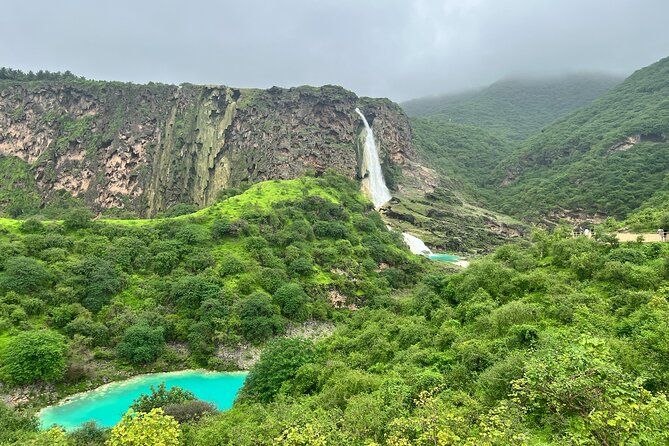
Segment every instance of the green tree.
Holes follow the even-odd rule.
[[[288,265],[288,270],[291,275],[296,276],[308,277],[314,274],[314,267],[313,262],[308,258],[302,257],[291,261]]]
[[[123,287],[123,281],[115,267],[110,261],[93,256],[86,256],[79,261],[72,269],[73,275],[69,281],[70,285],[75,289],[77,296],[84,307],[94,312],[97,312],[110,301],[111,297],[120,292]]]
[[[107,442],[108,446],[177,446],[180,444],[181,430],[179,424],[173,417],[165,415],[163,409],[156,408],[147,413],[137,412],[130,410],[125,414],[120,422],[112,428],[110,438]]]
[[[300,285],[296,283],[290,283],[283,286],[276,291],[273,296],[273,300],[281,309],[281,313],[286,317],[293,320],[300,321],[306,320],[309,316],[307,307],[308,297]]]
[[[220,289],[218,285],[204,277],[198,276],[184,276],[173,283],[169,295],[169,300],[178,306],[190,309],[198,309],[202,302],[208,299],[214,299],[218,296]]]
[[[66,214],[63,220],[64,227],[68,230],[74,230],[83,229],[91,226],[92,222],[92,215],[90,211],[86,209],[82,208],[73,209]]]
[[[53,331],[47,330],[21,332],[16,336],[10,338],[2,353],[3,365],[1,370],[4,381],[14,384],[25,384],[40,380],[47,381],[56,381],[62,379],[65,371],[65,355],[67,347],[63,336]]]
[[[225,277],[242,273],[246,270],[244,263],[236,256],[230,254],[221,260],[219,267],[219,274],[223,277]]]
[[[280,333],[283,329],[283,323],[279,315],[279,309],[273,305],[269,296],[261,291],[253,294],[242,302],[239,310],[241,331],[245,339],[254,342],[261,342],[276,334]]]
[[[20,294],[27,294],[34,293],[39,291],[48,285],[51,279],[51,275],[47,269],[38,261],[32,258],[19,256],[7,259],[5,263],[5,272],[1,279],[2,287],[5,291],[14,291]]]
[[[43,233],[45,230],[44,224],[39,220],[32,218],[26,220],[21,224],[20,228],[23,233],[30,234]]]
[[[309,340],[294,338],[281,338],[270,342],[262,354],[260,359],[252,368],[241,391],[242,398],[266,403],[273,400],[275,396],[279,391],[283,383],[289,380],[295,375],[299,368],[315,359],[315,351],[313,343]]]
[[[153,328],[144,323],[143,324],[132,326],[126,329],[123,339],[118,345],[117,350],[120,357],[129,362],[137,364],[146,364],[155,361],[163,350],[164,346],[164,330],[161,326]]]
[[[212,224],[211,232],[214,239],[220,240],[226,236],[231,235],[231,228],[232,226],[230,220],[224,217],[216,218]]]

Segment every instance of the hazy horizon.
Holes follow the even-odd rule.
[[[574,0],[537,2],[480,0],[440,1],[431,0],[358,2],[351,0],[294,0],[278,3],[196,0],[186,5],[176,1],[134,3],[127,0],[99,4],[76,0],[56,2],[28,1],[6,5],[0,20],[0,65],[25,70],[71,71],[87,78],[116,81],[209,84],[262,88],[333,84],[344,86],[362,96],[387,97],[397,101],[475,90],[504,79],[554,77],[585,73],[622,77],[669,55],[669,30],[663,22],[669,14],[669,3],[662,0],[593,0],[586,3]]]

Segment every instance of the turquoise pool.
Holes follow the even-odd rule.
[[[445,254],[432,254],[428,256],[431,260],[441,261],[446,262],[453,263],[457,262],[460,258],[459,257],[455,255]]]
[[[90,391],[74,395],[55,405],[44,408],[38,415],[42,427],[47,428],[55,424],[59,425],[66,429],[74,429],[89,421],[95,421],[101,426],[110,427],[116,424],[132,403],[140,394],[149,392],[151,384],[155,386],[164,381],[167,388],[177,386],[191,391],[200,399],[214,403],[220,410],[232,408],[233,402],[246,377],[246,372],[229,373],[188,370],[188,371],[142,375],[118,382],[111,383]]]

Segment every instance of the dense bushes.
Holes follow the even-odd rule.
[[[232,437],[240,445],[288,441],[359,445],[498,444],[661,444],[667,443],[669,368],[663,360],[669,340],[665,334],[669,317],[665,280],[656,273],[669,255],[668,246],[635,244],[617,245],[585,239],[572,239],[560,229],[551,234],[536,234],[537,244],[505,247],[457,275],[424,274],[422,283],[406,295],[359,310],[330,336],[311,347],[296,339],[271,342],[248,377],[239,404],[229,411],[203,421],[190,435],[194,445],[211,445]],[[584,275],[584,258],[596,266]]]
[[[65,358],[66,346],[64,336],[52,331],[45,330],[41,331],[25,331],[12,338],[4,348],[2,354],[2,365],[0,372],[3,381],[13,384],[25,384],[37,381],[56,381],[62,379],[66,365]]]
[[[239,312],[241,332],[244,337],[253,342],[261,342],[266,340],[272,336],[278,334],[283,330],[284,326],[283,322],[279,315],[279,310],[272,302],[270,296],[262,292],[257,292],[250,296],[241,303]]]
[[[15,332],[45,325],[79,342],[76,355],[69,359],[83,366],[91,355],[142,365],[155,361],[164,352],[165,361],[176,361],[179,356],[168,343],[187,345],[196,364],[207,364],[219,345],[243,342],[261,343],[282,332],[288,323],[302,323],[311,317],[326,319],[334,314],[327,300],[335,290],[351,303],[362,306],[396,289],[411,286],[422,263],[409,257],[399,238],[388,233],[382,221],[359,194],[357,183],[328,173],[322,177],[260,184],[195,215],[129,223],[91,219],[90,213],[77,207],[68,211],[62,223],[31,219],[0,233],[0,245],[5,253],[0,272],[0,335],[14,336]],[[381,261],[392,267],[384,272],[378,272]],[[177,215],[190,208],[179,206],[171,210]]]
[[[302,366],[314,359],[314,347],[310,341],[293,338],[294,339],[277,339],[270,343],[266,348],[260,361],[256,365],[246,380],[241,393],[243,399],[255,400],[262,402],[270,402],[281,388],[282,384],[294,376]]]
[[[164,348],[164,331],[162,327],[157,327],[153,328],[145,324],[130,327],[126,330],[122,340],[117,346],[119,357],[129,362],[137,364],[145,364],[155,361]]]
[[[366,200],[359,195],[357,183],[327,173],[321,178],[262,183],[198,213],[153,221],[119,221],[91,220],[89,215],[79,211],[68,213],[68,223],[34,220],[20,224],[1,222],[7,229],[0,232],[0,246],[5,254],[0,269],[0,346],[3,352],[1,380],[8,385],[64,379],[65,390],[79,386],[84,381],[97,382],[119,369],[152,370],[191,366],[227,369],[235,366],[217,357],[218,348],[236,349],[244,342],[262,346],[292,326],[307,322],[303,331],[320,330],[325,320],[342,320],[350,310],[333,308],[330,298],[342,305],[390,305],[392,292],[415,283],[426,262],[409,255],[398,236],[390,234]],[[138,412],[126,417],[114,434],[90,425],[66,435],[59,430],[38,433],[29,425],[21,435],[58,444],[98,444],[119,442],[121,435],[136,435],[150,411],[160,408],[164,413],[150,415],[151,422],[169,428],[171,419],[190,425],[214,410],[208,403],[189,400],[161,403],[159,407],[137,407]],[[275,377],[267,381],[261,378],[249,385],[248,400],[272,398],[282,383],[294,375],[301,379],[294,392],[319,388],[320,378],[313,375],[306,360],[316,356],[312,343],[286,340],[283,351],[296,353],[293,358],[266,365]],[[338,405],[350,392],[342,388],[328,397]],[[350,379],[367,388],[374,379],[350,374]],[[376,348],[378,356],[388,356],[392,346],[385,342]],[[49,351],[35,358],[29,355],[47,345]],[[30,348],[18,348],[30,336]],[[49,361],[48,367],[30,361]],[[390,266],[382,273],[381,261]],[[48,342],[33,337],[45,335]]]

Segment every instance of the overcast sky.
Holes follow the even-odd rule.
[[[256,87],[339,84],[361,95],[389,97],[398,100],[483,86],[505,77],[583,72],[606,72],[624,75],[669,55],[669,0],[261,0],[187,0],[177,1],[107,0],[4,1],[0,10],[0,65],[24,69],[68,70],[90,78],[139,82],[192,83],[212,83],[243,87]]]

